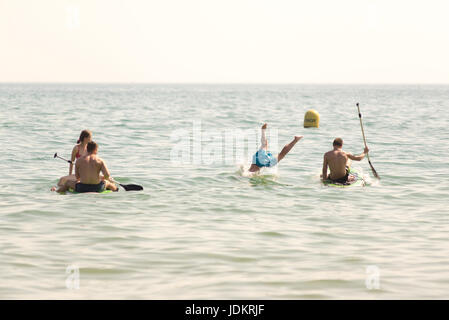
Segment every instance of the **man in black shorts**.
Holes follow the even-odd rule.
[[[105,162],[101,158],[97,156],[98,146],[95,142],[92,141],[87,144],[87,154],[78,159],[75,164],[75,174],[77,181],[68,180],[64,185],[57,190],[57,192],[65,192],[70,188],[80,193],[89,192],[101,192],[107,189],[114,191],[118,191],[117,187],[114,183],[109,181],[111,177]],[[103,172],[104,179],[100,176],[100,172]]]
[[[335,183],[344,184],[348,182],[349,178],[349,168],[352,160],[356,161],[360,161],[364,159],[366,154],[370,151],[366,146],[362,154],[356,156],[346,152],[342,150],[343,144],[343,140],[340,138],[336,138],[333,143],[333,150],[330,151],[324,154],[322,173],[322,180],[327,180],[328,179]],[[329,176],[327,173],[329,166],[330,172]]]

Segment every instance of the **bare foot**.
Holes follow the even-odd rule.
[[[52,192],[56,191],[56,187],[52,187],[51,190]]]
[[[262,129],[266,129],[267,127],[267,123],[265,123],[264,125],[263,123]]]
[[[294,139],[295,142],[297,142],[303,138],[303,136],[295,136]]]

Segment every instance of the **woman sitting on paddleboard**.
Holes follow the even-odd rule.
[[[58,183],[58,186],[63,186],[67,180],[72,180],[76,181],[76,178],[73,172],[74,165],[76,160],[83,156],[87,154],[87,145],[91,140],[92,142],[92,135],[91,131],[87,130],[83,130],[81,133],[76,145],[73,147],[71,157],[71,162],[69,166],[69,175],[61,178],[60,179]]]

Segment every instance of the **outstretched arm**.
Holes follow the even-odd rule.
[[[110,180],[110,174],[105,162],[102,159],[101,161],[102,165],[101,166],[101,171],[103,174],[105,180]]]
[[[325,154],[323,160],[322,177],[323,181],[326,180],[327,180],[327,171],[328,163],[326,155]]]
[[[347,153],[348,158],[355,161],[360,161],[364,159],[366,155],[369,151],[370,150],[366,147],[365,146],[364,152],[361,154],[357,156],[355,156],[349,153]]]
[[[69,175],[72,175],[73,169],[73,163],[75,162],[76,156],[76,145],[72,150],[71,158],[71,162],[69,166]]]

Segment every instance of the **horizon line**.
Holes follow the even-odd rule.
[[[0,85],[3,84],[86,84],[129,85],[449,85],[449,82],[427,82],[423,83],[415,82],[375,82],[371,83],[363,82],[313,82],[137,82],[139,81],[133,82],[105,81],[55,81],[0,81]]]

